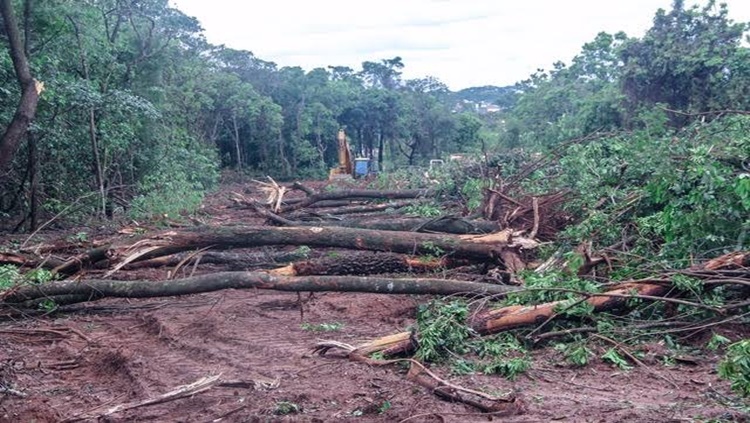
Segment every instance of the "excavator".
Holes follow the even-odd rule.
[[[351,180],[354,178],[364,177],[368,175],[372,172],[370,158],[357,158],[353,159],[351,151],[344,129],[339,129],[337,136],[338,158],[338,166],[330,170],[329,177],[329,181],[338,180]]]
[[[344,130],[340,129],[337,135],[338,157],[338,167],[332,168],[329,175],[329,180],[336,180],[354,178],[354,164],[353,164],[351,151]]]

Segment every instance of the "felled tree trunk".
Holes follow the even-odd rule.
[[[275,214],[261,206],[256,205],[254,210],[271,221],[283,226],[307,226],[330,227],[340,227],[402,232],[425,232],[459,234],[482,234],[496,232],[502,228],[495,222],[479,220],[467,220],[459,218],[445,217],[436,219],[416,218],[394,218],[378,219],[373,217],[351,220],[345,220],[318,222],[306,222],[294,221]]]
[[[106,256],[129,262],[145,260],[190,250],[205,248],[220,249],[243,248],[276,245],[291,245],[315,247],[329,247],[362,250],[394,252],[416,255],[441,256],[446,255],[453,257],[500,263],[499,253],[521,239],[512,238],[508,232],[482,236],[465,235],[429,234],[410,232],[396,232],[360,229],[329,227],[306,227],[204,226],[185,230],[163,232],[152,237],[140,240],[132,246],[111,247]],[[81,261],[76,261],[65,267],[67,271],[80,266]]]
[[[325,210],[320,210],[315,213],[316,214],[337,216],[351,214],[360,214],[380,212],[385,211],[390,209],[395,210],[414,204],[420,204],[413,201],[402,201],[400,202],[393,202],[372,204],[352,205],[348,202],[343,206],[338,207]],[[311,213],[307,213],[304,211],[300,211],[286,216],[291,219],[297,219],[309,217]],[[315,203],[316,206],[321,204],[325,205],[325,203]]]
[[[308,196],[302,201],[287,205],[281,211],[286,212],[300,209],[321,201],[328,200],[359,199],[365,198],[368,199],[407,199],[428,196],[429,190],[377,190],[355,189],[353,190],[345,190],[321,193]]]
[[[339,291],[344,292],[364,292],[390,294],[479,295],[504,295],[518,288],[497,285],[439,279],[419,279],[407,278],[403,279],[345,276],[314,276],[298,277],[276,276],[260,272],[221,272],[189,278],[163,281],[74,280],[62,281],[17,288],[4,297],[1,304],[20,304],[31,306],[40,301],[48,299],[55,300],[59,305],[95,300],[107,297],[144,298],[184,295],[215,291],[225,289],[264,289],[299,292]]]
[[[475,316],[468,324],[471,329],[481,335],[489,335],[525,326],[539,324],[562,316],[554,311],[560,306],[570,303],[567,301],[557,301],[542,304],[526,306],[516,305],[486,311]],[[600,311],[627,308],[627,300],[634,295],[657,297],[663,295],[671,288],[667,280],[664,284],[630,283],[624,283],[611,290],[601,294],[592,294],[587,298],[581,300],[593,306],[594,311]],[[416,348],[410,332],[403,332],[374,340],[359,347],[356,352],[364,355],[380,351],[387,355],[393,355],[412,351]]]
[[[190,260],[192,256],[196,256],[192,259],[199,260],[203,264],[212,264],[224,266],[230,270],[243,270],[267,268],[278,266],[294,261],[306,259],[306,255],[304,251],[295,250],[288,252],[266,252],[240,253],[207,251],[197,255],[192,252],[188,252],[131,263],[123,268],[127,270],[142,268],[169,266],[175,266]]]
[[[383,253],[361,252],[340,254],[338,252],[332,255],[315,260],[300,261],[268,272],[272,274],[289,276],[326,275],[367,275],[387,273],[421,273],[454,267],[467,264],[467,262],[443,257],[439,258],[433,257],[417,258],[391,253]]]

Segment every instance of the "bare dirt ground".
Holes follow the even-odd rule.
[[[543,422],[552,421],[605,422],[748,421],[726,382],[719,379],[715,370],[718,356],[702,356],[670,366],[662,365],[663,346],[644,345],[644,365],[625,372],[598,361],[582,369],[569,367],[552,348],[535,350],[533,368],[515,381],[478,374],[454,377],[448,368],[433,368],[441,377],[466,387],[496,394],[514,392],[523,406],[522,414],[510,416],[484,416],[466,405],[446,402],[407,380],[403,370],[397,366],[372,367],[333,355],[320,357],[310,351],[319,339],[332,339],[352,344],[403,330],[414,322],[415,310],[428,297],[338,293],[304,294],[230,290],[183,297],[135,300],[109,299],[70,308],[47,316],[0,321],[0,386],[17,390],[26,396],[0,392],[0,422],[45,422],[74,420],[121,404],[158,396],[207,376],[221,374],[221,379],[247,382],[234,386],[215,386],[194,396],[118,412],[99,420],[112,422],[139,421],[176,422],[326,422],[330,421],[393,422],[472,422],[476,421]],[[207,199],[205,214],[212,223],[260,223],[254,213],[228,208],[227,192],[241,188],[231,185]],[[166,268],[117,273],[117,278],[166,278]],[[317,332],[309,329],[320,323],[339,328],[334,332]]]

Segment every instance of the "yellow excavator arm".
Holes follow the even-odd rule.
[[[331,169],[330,174],[330,178],[332,178],[336,175],[345,175],[354,176],[354,167],[350,148],[344,130],[340,129],[337,135],[338,153],[338,158],[339,164],[337,168]]]

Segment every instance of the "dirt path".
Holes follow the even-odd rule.
[[[108,299],[49,317],[0,322],[0,384],[24,392],[26,397],[0,393],[0,422],[35,422],[62,421],[124,403],[156,396],[209,375],[221,374],[222,380],[237,380],[250,383],[242,387],[216,387],[187,398],[116,413],[102,421],[210,422],[219,420],[227,422],[285,421],[292,422],[364,421],[455,422],[489,421],[468,406],[444,402],[407,380],[399,367],[370,367],[339,358],[313,356],[311,348],[319,338],[352,343],[402,330],[412,324],[417,305],[425,301],[425,297],[332,293],[314,295],[232,290],[184,297],[143,300]],[[609,422],[647,422],[728,420],[747,421],[730,403],[734,397],[714,372],[717,357],[703,357],[694,365],[662,366],[657,356],[643,358],[649,367],[623,371],[599,362],[582,369],[569,368],[552,348],[535,352],[533,369],[513,382],[498,376],[481,375],[451,376],[447,367],[435,370],[455,383],[493,393],[516,392],[526,408],[524,414],[496,419],[514,422],[574,421]],[[206,201],[213,220],[224,222],[256,218],[250,214],[235,214],[225,205],[223,192]],[[166,269],[146,271],[148,277],[164,277]],[[324,327],[337,330],[324,333],[312,329]],[[146,276],[142,272],[126,275],[130,278]]]

